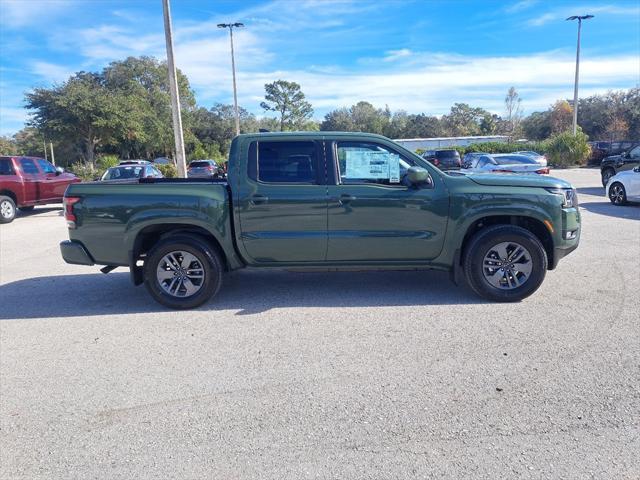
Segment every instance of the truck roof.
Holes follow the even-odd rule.
[[[359,137],[357,138],[367,137],[379,139],[388,139],[381,135],[369,133],[361,132],[328,131],[287,131],[285,132],[267,132],[247,133],[239,135],[238,137],[263,137],[267,138],[272,137]]]

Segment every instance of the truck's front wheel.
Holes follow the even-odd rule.
[[[483,229],[473,237],[465,252],[464,259],[464,270],[467,281],[471,288],[479,295],[492,301],[505,302],[514,302],[526,298],[538,289],[545,277],[548,259],[544,248],[541,243],[532,233],[525,229],[514,225],[499,225]]]
[[[156,301],[170,308],[177,309],[187,309],[194,308],[204,303],[218,292],[222,282],[222,264],[218,254],[206,241],[195,236],[177,235],[159,242],[149,253],[144,263],[144,278],[145,286]]]

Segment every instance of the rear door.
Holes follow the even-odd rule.
[[[391,143],[368,139],[361,141],[342,141],[328,142],[332,159],[332,169],[335,173],[335,184],[329,185],[328,232],[328,262],[358,262],[385,261],[402,263],[427,261],[438,256],[443,246],[449,210],[449,196],[445,185],[439,175],[432,175],[432,187],[418,188],[408,185],[404,177],[409,166],[420,166],[428,169],[427,165],[396,151]]]
[[[248,163],[241,163],[246,170],[238,176],[244,180],[238,184],[239,237],[244,253],[256,264],[321,262],[325,260],[327,245],[327,192],[324,155],[322,149],[322,142],[314,140],[294,140],[260,139],[250,143],[246,152]]]

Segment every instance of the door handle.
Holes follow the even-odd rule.
[[[250,197],[250,203],[253,205],[259,205],[264,204],[268,202],[268,197],[263,195],[254,195]]]
[[[345,194],[346,195],[341,195],[339,199],[339,204],[342,205],[347,204],[351,202],[356,200],[356,197],[351,195]]]

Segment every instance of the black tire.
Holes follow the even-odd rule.
[[[621,183],[616,181],[610,186],[608,194],[609,199],[612,204],[619,206],[626,205],[627,201],[626,191],[624,185]]]
[[[467,282],[473,291],[480,296],[496,302],[517,302],[529,296],[537,290],[545,278],[548,265],[547,255],[543,246],[536,236],[524,228],[512,225],[496,225],[482,230],[473,237],[465,250],[463,260],[463,268]],[[531,271],[519,286],[511,287],[509,280],[514,278],[498,267],[491,270],[486,270],[485,264],[485,257],[491,254],[496,246],[511,242],[523,246],[529,257],[526,263]],[[491,271],[505,279],[510,286],[497,287],[491,284],[487,277]],[[516,276],[521,274],[516,272],[522,268],[515,266]],[[515,262],[511,261],[511,269]],[[511,271],[506,267],[507,272]]]
[[[30,212],[34,210],[35,206],[25,206],[23,207],[18,207],[18,210],[22,212]]]
[[[191,309],[201,305],[216,295],[221,286],[223,269],[220,257],[214,248],[202,238],[196,235],[175,235],[159,242],[148,254],[145,260],[143,269],[145,286],[153,298],[162,305],[174,309]],[[162,265],[166,265],[165,256],[173,252],[185,252],[192,255],[197,259],[196,270],[203,271],[204,277],[196,292],[191,295],[178,296],[169,292],[166,287],[162,286],[158,277],[163,271],[158,272],[158,268]],[[172,270],[165,270],[170,274]],[[166,278],[164,282],[171,282]],[[176,287],[176,295],[179,287]]]
[[[0,195],[0,224],[11,223],[14,219],[16,215],[16,207],[15,203],[11,197]]]
[[[606,186],[610,178],[616,174],[615,170],[611,168],[605,168],[601,173],[601,178],[602,184],[606,189]]]

